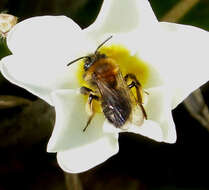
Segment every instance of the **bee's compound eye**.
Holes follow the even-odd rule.
[[[91,63],[92,62],[92,58],[91,57],[87,57],[85,61],[88,63]]]
[[[108,57],[104,54],[100,54],[100,58],[106,58]]]
[[[87,57],[84,62],[84,69],[85,71],[91,66],[92,62],[92,58],[91,57]]]
[[[88,71],[88,66],[85,62],[84,67],[85,72],[87,69]]]

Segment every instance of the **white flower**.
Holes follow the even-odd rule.
[[[176,133],[171,111],[175,107],[194,90],[200,86],[208,80],[208,63],[209,35],[206,31],[190,26],[158,22],[147,0],[104,0],[101,10],[95,22],[87,28],[83,30],[69,18],[62,16],[46,16],[30,18],[17,24],[8,35],[7,42],[12,55],[6,57],[1,60],[1,72],[9,81],[22,87],[40,97],[56,108],[56,122],[54,130],[48,145],[48,152],[56,152],[59,165],[65,171],[74,173],[85,171],[101,163],[118,152],[118,131],[107,121],[102,113],[96,112],[95,116],[85,132],[82,131],[89,117],[85,110],[86,100],[78,90],[81,86],[78,75],[80,66],[79,62],[74,63],[67,68],[67,64],[75,59],[93,52],[109,36],[114,35],[103,47],[107,49],[121,53],[120,49],[130,51],[123,60],[120,55],[115,56],[126,64],[125,58],[143,62],[138,67],[132,68],[133,72],[142,73],[138,78],[146,91],[150,94],[145,97],[144,107],[149,118],[140,126],[129,125],[129,131],[143,135],[158,141],[172,143],[176,142]],[[133,63],[129,63],[130,69]]]

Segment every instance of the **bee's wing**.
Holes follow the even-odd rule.
[[[120,80],[116,79],[117,86],[112,86],[103,80],[99,79],[101,80],[97,80],[97,85],[99,90],[101,94],[102,100],[102,106],[105,117],[107,118],[110,123],[111,123],[116,127],[121,128],[126,122],[129,118],[131,114],[132,109],[131,108],[131,102],[130,97],[126,90],[127,89],[120,85]]]
[[[119,71],[118,74],[114,77],[116,77],[116,86],[112,88],[109,84],[102,80],[97,80],[97,85],[102,97],[102,106],[104,114],[109,121],[116,127],[121,128],[128,120],[132,123],[139,126],[143,124],[144,118],[143,106],[139,104],[133,94],[130,90],[125,82],[123,77],[121,73]]]
[[[142,110],[143,109],[140,105],[136,104],[135,107],[133,104],[132,107],[132,115],[131,122],[136,125],[139,126],[141,126],[143,124],[144,120],[145,119],[144,114]]]
[[[146,113],[143,106],[142,107],[141,102],[137,101],[136,97],[134,95],[130,89],[129,90],[128,86],[124,80],[122,74],[120,73],[117,75],[118,79],[118,84],[120,87],[125,89],[127,94],[129,94],[125,96],[129,96],[131,100],[131,104],[132,110],[130,118],[130,122],[138,126],[141,126],[142,125],[146,115]]]

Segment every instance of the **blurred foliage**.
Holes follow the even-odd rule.
[[[181,0],[149,0],[155,13],[155,14],[159,20],[171,9],[174,5],[180,1]]]
[[[5,0],[2,2],[0,2],[0,10],[8,10],[10,14],[12,14],[18,17],[20,21],[27,18],[34,16],[47,15],[65,15],[70,17],[82,27],[86,27],[87,26],[94,21],[95,18],[99,11],[100,7],[102,3],[102,0],[48,0],[35,0],[37,1],[29,0],[14,0],[16,1],[9,0]],[[1,4],[3,4],[2,8]]]
[[[180,23],[184,24],[188,24],[202,28],[209,31],[209,0],[201,0],[193,9],[180,20]]]
[[[209,0],[199,0],[201,1],[189,11],[184,17],[179,20],[179,23],[184,24],[193,25],[191,26],[196,26],[209,31]],[[181,0],[150,0],[150,2],[154,11],[156,15],[159,20],[171,9]]]
[[[6,39],[2,37],[1,39],[0,37],[0,59],[7,55],[11,54],[10,53],[9,49],[7,47],[6,43]]]

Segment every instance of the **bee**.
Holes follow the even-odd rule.
[[[97,47],[96,51],[92,54],[78,58],[71,62],[66,65],[68,66],[77,61],[84,58],[84,72],[83,79],[93,88],[88,88],[83,85],[80,89],[80,93],[88,96],[88,106],[90,111],[89,118],[83,130],[84,132],[92,120],[95,113],[93,105],[93,101],[99,101],[103,112],[106,119],[113,125],[117,128],[124,129],[128,120],[135,124],[139,126],[143,123],[144,119],[147,119],[147,115],[143,106],[142,94],[143,92],[142,86],[135,75],[131,73],[126,74],[124,78],[121,72],[119,66],[115,60],[100,52],[99,50],[106,42],[112,38],[112,35]],[[135,88],[136,95],[129,89]]]

